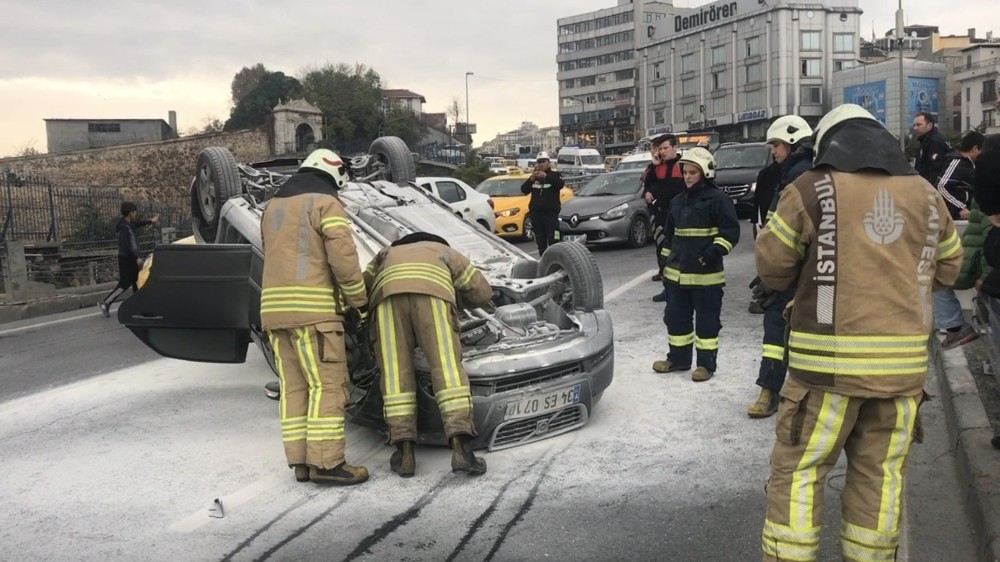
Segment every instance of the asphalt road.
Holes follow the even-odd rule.
[[[388,470],[390,450],[376,432],[351,426],[347,458],[372,470],[372,481],[350,490],[296,483],[284,465],[274,402],[264,399],[260,387],[273,376],[256,351],[244,365],[208,365],[157,358],[117,323],[93,315],[46,318],[0,327],[0,523],[0,560],[50,559],[255,560],[757,560],[774,420],[749,421],[744,410],[754,396],[761,320],[745,311],[754,264],[747,232],[728,263],[718,374],[709,383],[694,383],[684,375],[655,375],[649,365],[666,351],[661,307],[649,301],[659,286],[647,280],[654,268],[652,248],[595,250],[616,332],[616,377],[584,429],[529,445],[485,455],[490,472],[477,480],[450,474],[448,450],[418,447],[417,477],[402,481]],[[902,560],[973,560],[973,550],[939,403],[932,401],[922,409],[928,436],[910,457]],[[830,480],[822,560],[839,560],[837,491],[843,485],[843,459]],[[221,500],[224,518],[209,517],[215,498]]]

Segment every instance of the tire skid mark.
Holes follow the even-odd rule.
[[[342,496],[338,501],[318,515],[305,525],[297,529],[269,549],[255,560],[255,562],[266,560],[287,544],[300,536],[313,526],[318,523],[328,515],[348,501],[352,495],[353,489]]]

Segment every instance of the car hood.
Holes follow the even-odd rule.
[[[758,174],[761,168],[751,168],[728,168],[716,170],[715,184],[720,185],[733,185],[750,184],[755,181]]]
[[[632,201],[638,198],[637,193],[617,196],[583,196],[577,195],[571,200],[565,202],[560,213],[563,216],[570,216],[576,214],[588,216],[602,213],[618,205]]]

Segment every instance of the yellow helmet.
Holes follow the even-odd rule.
[[[815,146],[818,152],[822,138],[825,134],[835,126],[845,121],[856,119],[866,119],[878,122],[878,120],[869,112],[859,105],[853,104],[843,104],[833,109],[821,118],[816,128],[816,137]]]
[[[808,124],[802,117],[795,115],[787,115],[778,118],[771,124],[767,131],[766,142],[780,141],[793,146],[805,139],[812,136],[813,132],[811,128]]]
[[[300,166],[298,170],[309,169],[317,170],[329,176],[333,181],[337,188],[342,188],[349,178],[346,166],[348,165],[334,152],[328,149],[318,149],[310,153]]]
[[[714,156],[707,149],[700,147],[696,147],[685,150],[679,161],[682,164],[686,163],[693,164],[699,167],[705,179],[710,179],[715,177],[715,163]]]

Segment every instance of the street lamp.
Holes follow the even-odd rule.
[[[467,128],[468,130],[468,125],[470,121],[469,114],[469,91],[468,80],[469,76],[474,75],[474,72],[468,71],[465,74],[466,101],[466,120]]]

